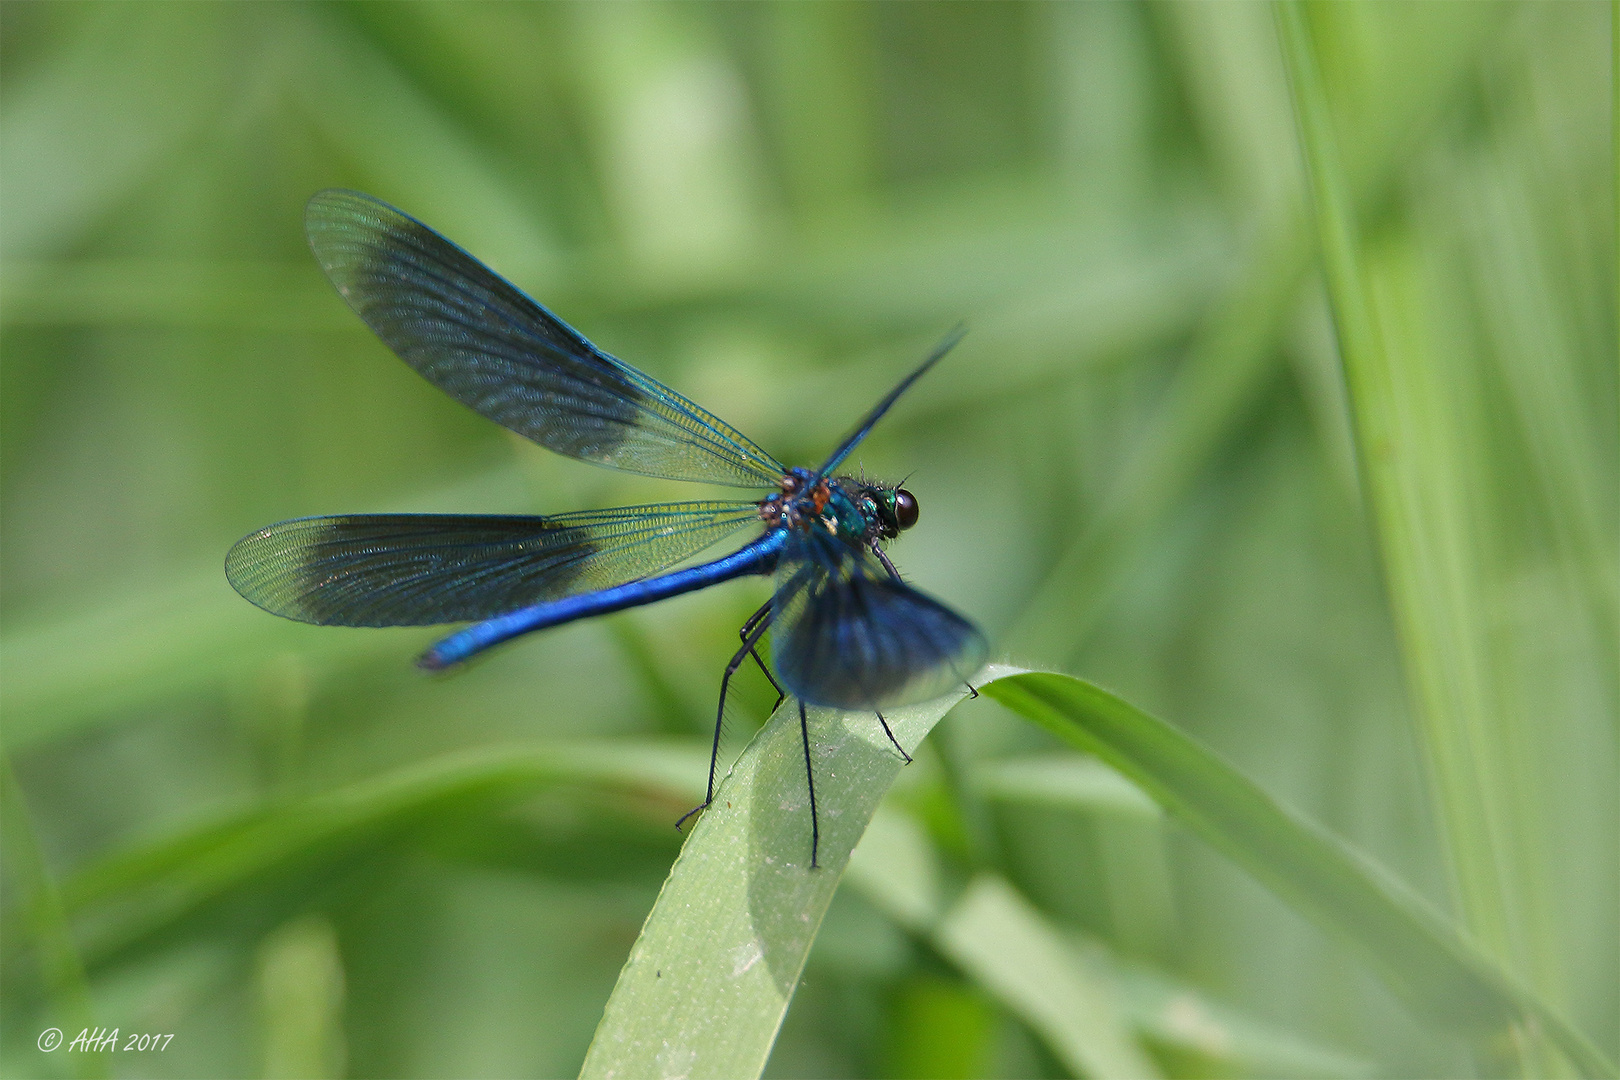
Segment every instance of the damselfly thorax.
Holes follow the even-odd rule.
[[[780,492],[759,502],[761,520],[770,528],[783,528],[798,531],[823,530],[846,543],[873,548],[917,524],[920,506],[915,496],[901,486],[878,484],[846,476],[825,478],[803,468],[794,468],[781,477]]]

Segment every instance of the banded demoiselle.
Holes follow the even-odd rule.
[[[976,672],[988,656],[985,638],[971,622],[904,582],[883,547],[918,521],[918,501],[907,489],[834,473],[897,399],[960,339],[956,331],[867,413],[819,468],[785,467],[740,432],[653,378],[598,349],[556,316],[431,228],[377,199],[353,191],[327,190],[308,203],[305,228],[315,256],[345,301],[398,356],[435,386],[483,416],[549,449],[582,461],[655,477],[752,489],[763,496],[753,500],[668,503],[541,516],[379,514],[311,517],[277,523],[241,539],[226,556],[226,576],[241,596],[277,615],[321,625],[386,626],[474,623],[433,645],[418,663],[441,670],[518,635],[651,602],[749,575],[775,575],[775,593],[740,629],[741,646],[723,670],[705,801],[692,814],[711,804],[726,700],[733,674],[752,656],[779,695],[797,700],[810,800],[813,868],[820,843],[806,706],[872,711],[902,756],[881,710],[941,695]],[[730,534],[751,528],[758,534],[730,555],[693,566],[668,570]],[[774,672],[758,650],[769,631]]]

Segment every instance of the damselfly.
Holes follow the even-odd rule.
[[[806,706],[872,711],[894,742],[882,709],[940,696],[976,672],[987,657],[986,640],[970,621],[903,582],[883,547],[918,521],[918,500],[905,488],[834,473],[906,389],[953,347],[961,333],[953,333],[871,410],[819,468],[786,467],[731,426],[647,375],[598,349],[542,306],[429,227],[376,199],[352,191],[328,190],[313,196],[305,225],[316,258],[345,300],[396,354],[430,382],[474,411],[553,451],[591,463],[650,476],[754,489],[758,500],[669,503],[540,516],[382,514],[302,518],[271,525],[238,541],[226,557],[226,577],[242,596],[274,614],[321,625],[394,626],[473,622],[430,648],[418,662],[428,669],[445,669],[516,635],[648,603],[748,575],[775,575],[775,593],[740,630],[741,645],[724,670],[703,810],[713,799],[721,726],[732,675],[751,656],[779,694],[797,699],[812,817],[811,866],[816,864],[819,836]],[[738,550],[708,563],[667,570],[730,534],[750,528],[758,534]],[[774,672],[758,651],[769,631]]]

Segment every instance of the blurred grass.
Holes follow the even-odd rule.
[[[1268,7],[1194,4],[0,4],[0,728],[18,780],[6,817],[0,1072],[68,1076],[76,1062],[34,1049],[37,1030],[88,1009],[94,1024],[177,1033],[164,1055],[119,1055],[118,1075],[572,1075],[673,853],[680,790],[702,781],[702,728],[734,628],[763,595],[749,584],[527,641],[452,680],[422,680],[407,663],[429,635],[291,627],[236,600],[218,569],[230,542],[271,519],[344,510],[552,511],[689,495],[554,459],[459,411],[385,352],[329,293],[298,228],[308,193],[339,183],[397,202],[511,276],[599,343],[691,395],[787,460],[813,460],[945,327],[966,319],[970,337],[861,450],[869,472],[910,478],[925,511],[894,555],[907,576],[983,621],[1006,659],[1081,673],[1189,731],[1278,798],[1356,844],[1408,882],[1614,1057],[1620,1050],[1617,536],[1620,446],[1615,266],[1614,6],[1599,3],[1307,5],[1302,15],[1320,90],[1305,130],[1332,137],[1338,165],[1300,142],[1284,54]],[[1053,740],[985,701],[949,716],[900,778],[873,827],[954,895],[970,881],[1004,881],[1118,1003],[1165,1076],[1558,1074],[1568,1068],[1532,1029],[1482,1056],[1404,1008],[1338,945],[1190,838],[1069,763],[1050,769]],[[825,921],[767,1071],[777,1076],[918,1075],[947,1059],[965,1075],[1061,1075],[1084,1068],[981,969],[943,952],[855,862]],[[651,735],[681,740],[656,780],[598,784],[593,765],[495,801],[424,807],[430,842],[383,831],[301,842],[211,906],[154,894],[107,870],[164,849],[180,877],[224,873],[224,829],[295,830],[298,807],[518,746],[588,745],[633,772]],[[38,919],[54,891],[98,881],[97,901],[67,924],[88,977],[89,1006],[73,1001],[69,941]],[[726,744],[736,752],[774,698],[757,678],[741,687]],[[1324,178],[1335,185],[1342,223],[1315,272]],[[1359,296],[1369,329],[1345,343],[1345,301]]]
[[[1467,923],[1495,954],[1550,990],[1555,988],[1552,881],[1544,869],[1549,807],[1536,784],[1538,741],[1525,706],[1543,696],[1544,660],[1523,669],[1524,656],[1491,624],[1492,594],[1503,587],[1512,530],[1489,521],[1513,483],[1493,477],[1492,433],[1507,426],[1491,423],[1483,370],[1467,356],[1475,332],[1458,308],[1457,286],[1435,270],[1437,238],[1428,200],[1417,200],[1412,224],[1383,231],[1365,259],[1310,32],[1297,5],[1281,4],[1278,12],[1315,199],[1324,268],[1360,451],[1360,468],[1418,716],[1453,885]],[[1568,608],[1560,654],[1614,656],[1610,614],[1615,607],[1613,560],[1604,556],[1578,473],[1579,451],[1565,467],[1542,471],[1542,495],[1554,542],[1564,539],[1567,582],[1547,583]],[[1573,396],[1559,395],[1556,373],[1519,395],[1571,441],[1584,442],[1582,411]],[[1532,1029],[1516,1049],[1525,1075],[1553,1075],[1560,1067]],[[1490,299],[1509,305],[1522,296],[1525,318],[1536,318],[1537,290],[1524,286]],[[1547,327],[1532,336],[1540,348],[1556,351],[1558,334]],[[1506,274],[1528,271],[1533,257],[1506,261]],[[1558,451],[1526,447],[1531,464]]]

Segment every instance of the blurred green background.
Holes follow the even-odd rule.
[[[296,627],[258,611],[229,591],[220,562],[238,536],[279,518],[345,511],[549,512],[705,495],[556,459],[454,405],[389,355],[333,293],[303,244],[301,208],[317,188],[352,186],[399,205],[488,261],[589,336],[724,417],[789,463],[817,462],[852,420],[958,320],[972,332],[860,449],[868,473],[909,478],[923,517],[892,553],[908,577],[983,623],[1001,660],[1083,674],[1196,734],[1281,799],[1346,836],[1439,905],[1613,1054],[1620,1048],[1616,592],[1618,411],[1610,5],[1356,4],[1309,10],[1386,348],[1401,373],[1393,410],[1348,395],[1322,290],[1289,90],[1269,7],[1237,4],[214,4],[0,4],[0,667],[7,779],[2,1065],[7,1076],[572,1076],[680,839],[668,826],[702,789],[704,744],[722,663],[766,583],[741,583],[527,640],[452,678],[422,677],[409,663],[433,633]],[[1030,778],[1065,756],[1034,730],[982,700],[948,717],[892,795],[960,873],[992,867],[1104,966],[1154,1063],[1169,1076],[1453,1076],[1565,1069],[1520,1045],[1484,1055],[1414,1018],[1361,963],[1224,860],[1108,784],[1055,800]],[[835,901],[770,1063],[775,1076],[1062,1076],[1060,1059],[993,993],[846,887]],[[299,823],[472,748],[566,742],[664,755],[666,781],[584,777],[454,793],[319,835]],[[166,1051],[73,1057],[34,1049],[40,1029],[174,1033]],[[738,752],[773,700],[751,673],[731,709],[726,749]],[[1393,496],[1368,513],[1368,463],[1394,466]],[[246,821],[257,831],[222,856],[207,839]]]

